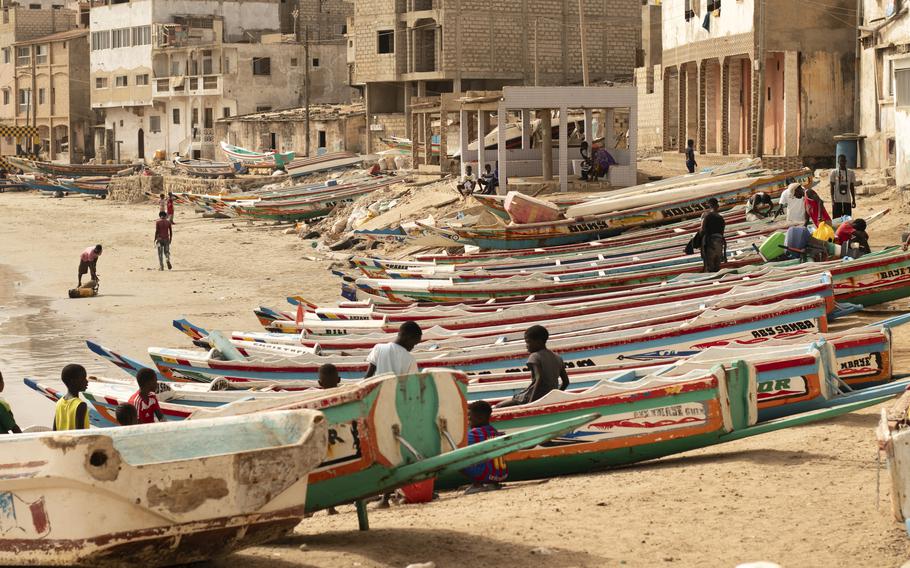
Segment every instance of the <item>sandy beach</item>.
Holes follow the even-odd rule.
[[[880,409],[873,408],[832,421],[788,430],[613,471],[508,486],[503,491],[469,496],[446,492],[432,504],[401,506],[371,513],[372,531],[360,533],[352,506],[341,507],[338,517],[320,513],[299,525],[295,534],[271,545],[247,550],[218,562],[217,566],[398,567],[432,561],[440,568],[467,566],[733,566],[742,562],[768,560],[786,566],[900,566],[910,558],[910,539],[890,515],[890,483],[884,470],[879,484],[874,429]],[[96,359],[83,345],[89,338],[145,361],[148,345],[185,346],[189,342],[170,325],[180,315],[217,330],[257,329],[251,309],[260,304],[284,308],[284,297],[296,293],[326,304],[338,299],[339,283],[308,243],[277,229],[228,220],[205,220],[178,206],[172,251],[174,271],[159,271],[152,237],[157,204],[128,205],[75,197],[53,199],[29,193],[0,195],[0,363],[7,385],[5,394],[21,424],[51,423],[53,404],[22,386],[23,376],[54,380],[65,363],[80,362],[92,372],[116,376],[120,371]],[[95,242],[105,245],[98,267],[102,282],[100,297],[72,300],[65,293],[76,284],[79,252]],[[907,219],[886,196],[862,201],[859,215],[892,206],[896,211],[871,228],[874,245],[896,244]],[[910,329],[895,332],[896,372],[910,372]],[[884,309],[866,318],[886,318]]]

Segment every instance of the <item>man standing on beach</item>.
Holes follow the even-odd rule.
[[[80,256],[80,262],[78,270],[78,283],[77,287],[81,287],[82,276],[90,271],[92,280],[98,280],[96,271],[97,261],[102,253],[102,244],[98,244],[93,247],[89,247],[82,252]]]
[[[159,211],[159,218],[156,222],[154,240],[157,247],[160,270],[164,271],[164,264],[166,260],[168,270],[172,270],[169,247],[172,239],[172,223],[168,218],[166,211]]]

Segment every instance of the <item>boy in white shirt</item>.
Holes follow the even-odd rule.
[[[807,220],[805,205],[805,188],[802,184],[797,182],[789,185],[779,198],[779,208],[775,217],[781,214],[786,207],[786,218],[787,222],[805,225]]]
[[[407,321],[401,324],[395,343],[376,344],[367,357],[367,361],[370,365],[364,378],[369,378],[375,375],[387,374],[406,375],[418,372],[416,359],[410,352],[422,339],[422,331],[419,325],[413,321]]]

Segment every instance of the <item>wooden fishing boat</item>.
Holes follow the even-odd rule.
[[[907,411],[910,407],[910,390],[891,405],[882,409],[879,423],[876,432],[880,454],[884,454],[887,462],[887,467],[891,482],[891,507],[894,518],[904,526],[906,531],[910,534],[910,430],[907,426],[910,422],[910,416]]]
[[[695,355],[656,365],[640,364],[574,368],[570,374],[569,392],[578,392],[605,381],[618,382],[626,385],[646,377],[670,380],[698,369],[707,370],[717,364],[742,359],[756,364],[760,419],[779,417],[781,412],[794,413],[816,408],[817,404],[844,393],[846,388],[868,388],[892,381],[890,329],[880,325],[841,334],[828,334],[803,341],[771,341],[760,345],[737,348],[712,347]],[[210,384],[160,383],[159,402],[167,420],[184,419],[197,409],[218,407],[240,400],[284,400],[307,387],[318,388],[314,383],[295,383],[291,389],[283,390],[286,385],[275,382],[248,390],[242,387],[257,383],[240,383],[238,390],[212,390],[214,385],[227,388],[226,380]],[[116,426],[114,414],[117,406],[127,401],[137,388],[133,380],[95,379],[83,396],[93,407],[92,424],[98,426]],[[467,394],[468,400],[487,400],[494,402],[512,397],[529,386],[530,374],[522,372],[485,375],[471,380]],[[64,394],[48,385],[26,379],[25,384],[54,402]],[[896,393],[903,389],[904,385],[891,388]]]
[[[32,164],[34,168],[43,173],[50,175],[68,178],[81,177],[110,177],[121,172],[128,171],[134,171],[137,167],[132,164],[59,164],[50,162],[34,161]]]
[[[178,169],[192,176],[212,178],[213,177],[233,177],[235,174],[235,168],[230,162],[217,162],[209,160],[178,158],[174,158],[174,164]]]
[[[81,177],[83,178],[65,179],[59,179],[60,185],[68,192],[95,196],[105,198],[108,194],[108,187],[112,178],[106,177]]]
[[[634,227],[645,227],[699,216],[707,209],[706,200],[713,197],[719,201],[722,210],[745,202],[750,195],[759,191],[778,196],[792,180],[811,180],[811,172],[805,169],[774,174],[753,179],[722,182],[718,186],[705,188],[699,192],[691,192],[687,188],[668,190],[669,196],[658,192],[640,198],[628,197],[617,201],[612,211],[598,215],[540,223],[439,228],[417,222],[424,231],[449,240],[451,246],[472,245],[487,249],[521,249],[578,243],[616,234]]]
[[[25,434],[0,438],[0,468],[4,473],[0,482],[0,516],[4,530],[0,537],[0,564],[110,566],[136,563],[145,566],[164,566],[202,561],[277,538],[292,530],[304,516],[309,472],[325,459],[329,425],[321,413],[309,410],[292,410],[179,424],[165,423],[110,429]]]
[[[40,173],[40,172],[35,164],[35,160],[33,160],[19,156],[4,156],[4,159],[10,164],[22,172],[27,174],[32,173]]]
[[[50,193],[65,192],[67,191],[59,181],[55,178],[40,174],[24,174],[15,176],[17,180],[25,185],[30,189],[43,192]]]
[[[538,429],[530,429],[513,437],[503,437],[467,447],[467,406],[465,397],[467,378],[464,374],[448,371],[398,377],[390,376],[377,377],[326,391],[311,391],[281,404],[271,401],[239,401],[215,410],[200,409],[190,418],[241,415],[275,409],[317,409],[325,415],[330,429],[329,448],[324,462],[310,473],[307,510],[314,511],[386,492],[411,482],[449,472],[456,472],[471,464],[508,453],[510,446],[534,446],[533,438],[545,440],[576,427],[583,421],[576,419],[567,422],[553,421]]]
[[[245,203],[239,202],[231,204],[225,212],[236,217],[269,220],[298,221],[323,216],[329,213],[338,205],[344,203],[349,203],[364,195],[399,182],[398,178],[373,178],[369,181],[333,191],[324,192],[311,196],[297,197],[292,199]]]
[[[478,346],[493,341],[520,340],[530,324],[544,325],[553,337],[565,333],[579,334],[593,328],[603,331],[644,327],[656,324],[691,319],[707,309],[735,309],[746,306],[817,296],[826,299],[826,311],[834,308],[830,276],[822,273],[787,281],[756,283],[733,287],[715,286],[701,287],[693,298],[679,299],[671,295],[651,294],[572,305],[565,308],[531,304],[525,307],[517,306],[497,312],[425,320],[414,318],[424,330],[422,343],[415,347],[414,353]],[[349,354],[355,349],[367,350],[380,343],[394,342],[400,324],[383,319],[332,320],[304,319],[300,323],[304,331],[298,335],[287,333],[232,332],[228,335],[237,347],[251,349],[252,345],[280,345],[324,353],[341,350]],[[195,341],[205,340],[209,331],[184,319],[173,321],[174,326]]]
[[[880,403],[893,396],[893,388],[883,387],[884,393],[872,389],[834,398],[822,404],[824,408],[758,424],[759,396],[755,365],[741,360],[724,366],[718,365],[708,372],[700,371],[669,384],[657,380],[634,382],[631,387],[613,383],[602,383],[580,393],[552,392],[532,404],[494,410],[492,424],[497,430],[506,433],[582,412],[596,411],[601,417],[567,435],[530,449],[506,455],[510,480],[547,478],[639,462],[816,421]],[[437,478],[437,487],[452,487],[465,484],[463,479],[454,474]]]
[[[441,302],[481,302],[495,299],[516,301],[530,297],[547,299],[616,290],[622,287],[635,288],[643,283],[665,281],[688,272],[698,272],[693,264],[611,275],[597,273],[576,275],[571,278],[549,278],[538,276],[519,276],[487,282],[455,283],[443,280],[407,280],[358,278],[356,282],[358,295],[380,303]],[[866,306],[902,298],[910,294],[910,254],[893,247],[854,260],[799,264],[796,260],[773,263],[773,268],[794,275],[808,272],[829,271],[834,279],[837,301],[848,301]],[[734,265],[747,266],[734,272],[743,275],[755,270],[753,256],[743,255]],[[713,275],[699,275],[698,278],[721,279],[729,275],[731,270],[723,270]]]
[[[609,331],[599,328],[586,329],[584,333],[550,337],[550,348],[561,355],[569,368],[600,365],[627,359],[642,361],[658,361],[662,358],[693,354],[710,346],[759,344],[772,339],[786,337],[794,338],[826,330],[825,299],[815,297],[759,306],[747,306],[735,310],[709,309],[689,321],[657,324],[644,328]],[[237,381],[262,380],[304,380],[316,378],[319,366],[328,360],[335,364],[342,378],[357,378],[363,376],[367,367],[364,356],[334,355],[330,358],[308,354],[289,356],[285,354],[258,355],[254,358],[227,361],[220,359],[214,351],[204,352],[192,350],[149,347],[149,356],[164,376],[206,382],[222,377]],[[497,342],[489,337],[487,344],[461,349],[415,352],[419,368],[457,368],[471,373],[524,368],[527,355],[523,340]]]
[[[360,166],[364,161],[374,158],[367,155],[359,155],[348,152],[341,151],[295,160],[286,167],[289,176],[293,178],[307,175]]]
[[[220,145],[223,152],[227,157],[229,161],[241,164],[248,167],[270,168],[287,166],[295,157],[295,152],[289,152],[281,153],[273,151],[265,152],[256,152],[221,141]]]

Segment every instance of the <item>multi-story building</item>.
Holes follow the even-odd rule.
[[[124,160],[150,158],[155,150],[211,158],[216,157],[217,142],[214,138],[214,122],[217,118],[301,106],[304,102],[306,65],[315,79],[324,68],[336,70],[325,74],[323,83],[311,80],[310,94],[312,102],[327,102],[348,97],[344,43],[310,45],[310,61],[305,61],[306,48],[291,36],[279,34],[283,0],[134,0],[91,8],[91,64],[92,106],[105,112],[102,146],[109,157]]]
[[[877,169],[895,168],[894,175],[899,186],[910,186],[910,12],[904,2],[873,0],[862,0],[861,51],[859,78],[860,103],[859,133],[865,137],[861,143],[861,162],[865,167]]]
[[[89,73],[88,30],[75,29],[39,38],[17,42],[12,45],[15,73],[12,85],[2,87],[3,108],[10,107],[14,115],[10,124],[17,126],[37,126],[43,156],[50,160],[71,163],[82,163],[85,159],[93,157],[92,132],[95,118],[91,108],[89,87],[85,80]],[[16,152],[12,140],[4,140],[0,147],[3,154]]]
[[[70,62],[70,58],[54,59],[55,63],[50,66],[49,43],[15,46],[19,42],[24,42],[77,28],[77,11],[65,9],[63,1],[53,4],[46,0],[37,0],[26,6],[0,1],[0,98],[0,124],[11,125],[36,126],[35,118],[38,114],[50,112],[49,106],[37,107],[32,104],[31,93],[38,92],[33,87],[31,77],[26,78],[25,72],[31,73],[31,63],[36,62],[36,75],[42,83],[49,72],[59,73],[57,77],[53,78],[54,87],[59,88],[61,84],[60,72],[69,77],[70,70],[60,65]],[[26,140],[3,136],[0,140],[0,155],[16,154],[18,144],[21,151],[32,151]],[[49,122],[39,122],[40,144],[48,149],[55,146],[49,128]],[[63,124],[62,115],[55,115],[56,124]],[[54,112],[61,111],[62,107],[55,105]],[[52,85],[46,84],[42,88],[49,89]]]
[[[591,84],[604,80],[631,79],[635,66],[641,28],[641,0],[583,0],[583,34],[579,21],[578,3],[553,0],[508,0],[492,3],[481,0],[374,0],[369,2],[356,2],[352,28],[349,32],[354,63],[353,81],[364,88],[368,125],[375,138],[367,143],[372,147],[377,136],[408,135],[410,97],[442,93],[496,90],[508,85],[562,85],[581,84],[583,79],[581,39],[584,38],[585,56]]]
[[[855,14],[855,0],[828,0],[824,2],[794,2],[790,0],[666,0],[662,1],[663,145],[666,160],[682,153],[689,138],[695,141],[700,165],[746,155],[764,157],[769,164],[789,165],[833,162],[835,143],[832,137],[853,130],[854,103],[855,19],[844,15]]]

